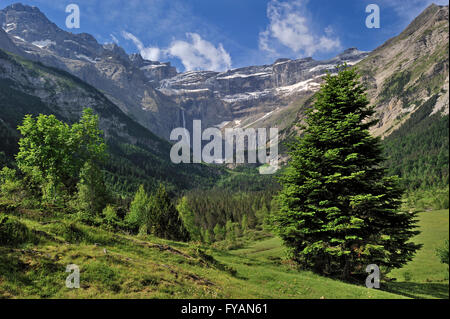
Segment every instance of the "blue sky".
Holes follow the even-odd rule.
[[[68,0],[37,0],[33,1],[23,0],[22,3],[37,6],[54,22],[62,29],[76,33],[86,32],[92,34],[101,43],[115,41],[129,53],[139,52],[147,59],[170,61],[179,71],[203,69],[214,70],[225,70],[244,66],[273,63],[277,58],[298,58],[310,56],[316,59],[324,59],[332,57],[349,47],[354,47],[366,51],[372,50],[400,32],[425,8],[431,3],[448,4],[448,0],[286,0]],[[380,7],[380,17],[381,27],[377,29],[368,29],[365,25],[366,16],[365,7],[372,2]],[[67,14],[65,10],[66,6],[72,3],[79,5],[81,22],[80,29],[67,29],[65,25]],[[0,0],[1,8],[18,1]]]

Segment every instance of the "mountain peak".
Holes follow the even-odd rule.
[[[6,31],[8,34],[10,31],[19,32],[29,29],[34,30],[36,34],[44,34],[50,32],[55,32],[58,28],[55,24],[50,21],[40,9],[34,6],[24,5],[21,3],[16,3],[8,6],[1,10],[0,11],[0,27],[4,26],[7,24],[14,27]]]
[[[2,11],[8,12],[10,11],[25,12],[34,13],[38,13],[42,14],[38,7],[34,6],[25,5],[21,3],[14,3],[4,8]]]

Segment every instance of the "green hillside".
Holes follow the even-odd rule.
[[[434,255],[434,249],[440,246],[444,238],[448,238],[448,211],[425,212],[420,214],[420,225],[422,233],[417,239],[425,245],[415,259],[404,268],[393,272],[391,276],[397,278],[397,282],[381,283],[381,290],[367,289],[361,284],[351,284],[319,276],[310,272],[297,270],[284,256],[284,250],[278,238],[268,238],[258,241],[251,241],[243,248],[236,250],[219,250],[200,245],[163,240],[148,236],[132,236],[110,230],[105,226],[100,228],[83,225],[59,214],[46,211],[15,209],[6,214],[8,219],[22,222],[30,230],[27,239],[21,245],[0,247],[0,296],[7,298],[200,298],[387,298],[448,298],[448,272]],[[65,268],[69,263],[80,266],[80,289],[69,289],[65,287]],[[5,212],[7,206],[3,204],[0,209]]]
[[[390,134],[384,141],[385,154],[387,158],[386,164],[391,175],[397,175],[402,178],[405,186],[412,190],[420,188],[441,187],[448,185],[449,177],[449,169],[448,165],[449,161],[449,117],[438,114],[430,115],[433,109],[437,96],[435,95],[422,105],[401,127]]]

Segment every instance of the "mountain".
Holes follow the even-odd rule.
[[[85,33],[73,34],[62,30],[52,23],[46,17],[38,8],[20,4],[11,5],[0,11],[0,24],[9,37],[21,51],[23,56],[66,71],[76,76],[100,90],[123,111],[142,125],[146,127],[156,134],[167,138],[173,127],[178,127],[181,122],[181,116],[178,108],[175,103],[153,88],[152,80],[159,79],[165,75],[173,75],[176,71],[167,63],[144,61],[133,56],[128,56],[123,49],[114,44],[101,45],[90,35]]]
[[[210,185],[220,174],[219,168],[193,164],[176,165],[172,163],[169,156],[171,144],[153,133],[127,116],[100,91],[67,72],[8,53],[0,49],[0,137],[0,149],[10,161],[16,153],[18,136],[16,128],[22,121],[25,114],[55,114],[59,119],[69,123],[75,122],[80,118],[83,108],[88,107],[92,108],[99,116],[100,121],[99,126],[104,132],[111,157],[105,167],[107,182],[119,193],[127,193],[134,192],[140,183],[150,187],[156,187],[159,182],[167,184],[170,190],[178,190],[194,188],[200,186]]]
[[[433,114],[442,111],[442,115],[448,114],[449,110],[449,30],[449,6],[443,6],[431,5],[410,24],[400,35],[389,40],[383,45],[371,52],[369,56],[358,65],[363,75],[363,79],[369,88],[368,94],[373,105],[376,105],[377,116],[380,120],[377,128],[372,132],[376,135],[386,136],[399,127],[428,100],[437,94],[437,98],[434,103]]]
[[[296,60],[280,59],[271,65],[255,66],[231,70],[225,72],[195,71],[178,74],[175,68],[168,63],[144,60],[139,54],[127,55],[124,50],[115,44],[100,44],[90,35],[85,33],[75,34],[64,31],[48,20],[39,9],[17,3],[0,10],[0,24],[11,39],[27,58],[67,71],[100,90],[123,111],[142,125],[161,137],[168,139],[172,128],[183,126],[191,129],[193,119],[201,119],[204,127],[219,126],[241,126],[246,125],[270,113],[276,113],[297,98],[317,89],[319,77],[329,70],[333,70],[337,64],[345,63],[354,64],[368,54],[352,48],[332,59],[325,61],[316,61],[310,58]]]
[[[367,95],[376,112],[375,117],[380,121],[372,130],[373,134],[382,138],[385,149],[385,154],[389,173],[401,176],[404,180],[405,187],[412,190],[423,187],[448,186],[449,166],[448,154],[449,150],[449,130],[448,126],[449,98],[449,6],[440,6],[432,4],[426,9],[400,34],[369,53],[367,57],[356,64],[368,89]],[[277,118],[265,119],[271,126],[282,118],[294,118],[285,122],[281,140],[287,141],[300,134],[296,124],[302,122],[305,110],[312,104],[312,95],[299,99],[283,110],[284,113]]]
[[[285,107],[294,99],[306,95],[319,87],[319,80],[326,72],[335,70],[337,65],[345,63],[352,65],[366,57],[368,53],[351,48],[332,59],[323,61],[317,61],[311,58],[297,59],[299,60],[281,59],[270,65],[244,67],[224,72],[200,71],[185,72],[161,81],[157,89],[166,95],[171,96],[186,112],[191,118],[200,118],[208,124],[223,127],[244,127]]]
[[[173,128],[182,126],[192,130],[192,119],[201,119],[203,128],[214,126],[222,128],[233,127],[278,127],[281,132],[281,142],[299,134],[297,124],[303,121],[305,111],[312,103],[314,94],[319,88],[323,76],[327,71],[336,72],[336,66],[345,63],[358,66],[368,90],[368,97],[376,109],[376,117],[380,120],[378,126],[373,129],[373,134],[386,138],[403,126],[413,128],[412,122],[423,128],[423,134],[431,134],[431,127],[419,123],[425,118],[412,115],[418,112],[431,118],[430,125],[437,122],[448,114],[448,70],[449,66],[448,49],[448,6],[431,5],[401,33],[370,53],[351,48],[331,59],[323,61],[306,58],[294,60],[280,59],[269,65],[245,67],[224,72],[204,71],[193,71],[180,73],[168,63],[144,60],[140,54],[127,55],[125,51],[115,44],[100,44],[88,33],[75,34],[61,30],[37,8],[14,3],[0,11],[0,47],[21,57],[63,70],[96,88],[108,100],[136,122],[166,140]],[[445,143],[445,138],[431,153],[437,152]],[[280,144],[283,160],[287,159],[284,154],[284,146]],[[408,130],[403,129],[400,136],[408,136]]]

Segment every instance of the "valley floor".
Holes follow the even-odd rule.
[[[284,298],[288,299],[323,298],[327,299],[338,298],[449,298],[448,267],[439,262],[434,251],[449,237],[449,210],[420,213],[420,228],[422,232],[416,239],[424,245],[413,261],[391,274],[397,280],[387,283],[381,282],[381,289],[368,289],[362,285],[354,285],[316,275],[310,272],[298,271],[283,258],[284,250],[279,239],[270,238],[255,242],[244,248],[226,251],[211,249],[190,244],[162,240],[151,237],[128,236],[104,229],[77,224],[71,221],[50,219],[33,212],[15,213],[9,217],[19,219],[33,230],[33,242],[19,247],[0,247],[0,296],[4,298],[247,298]],[[80,289],[65,288],[66,266],[74,263],[80,267]]]

